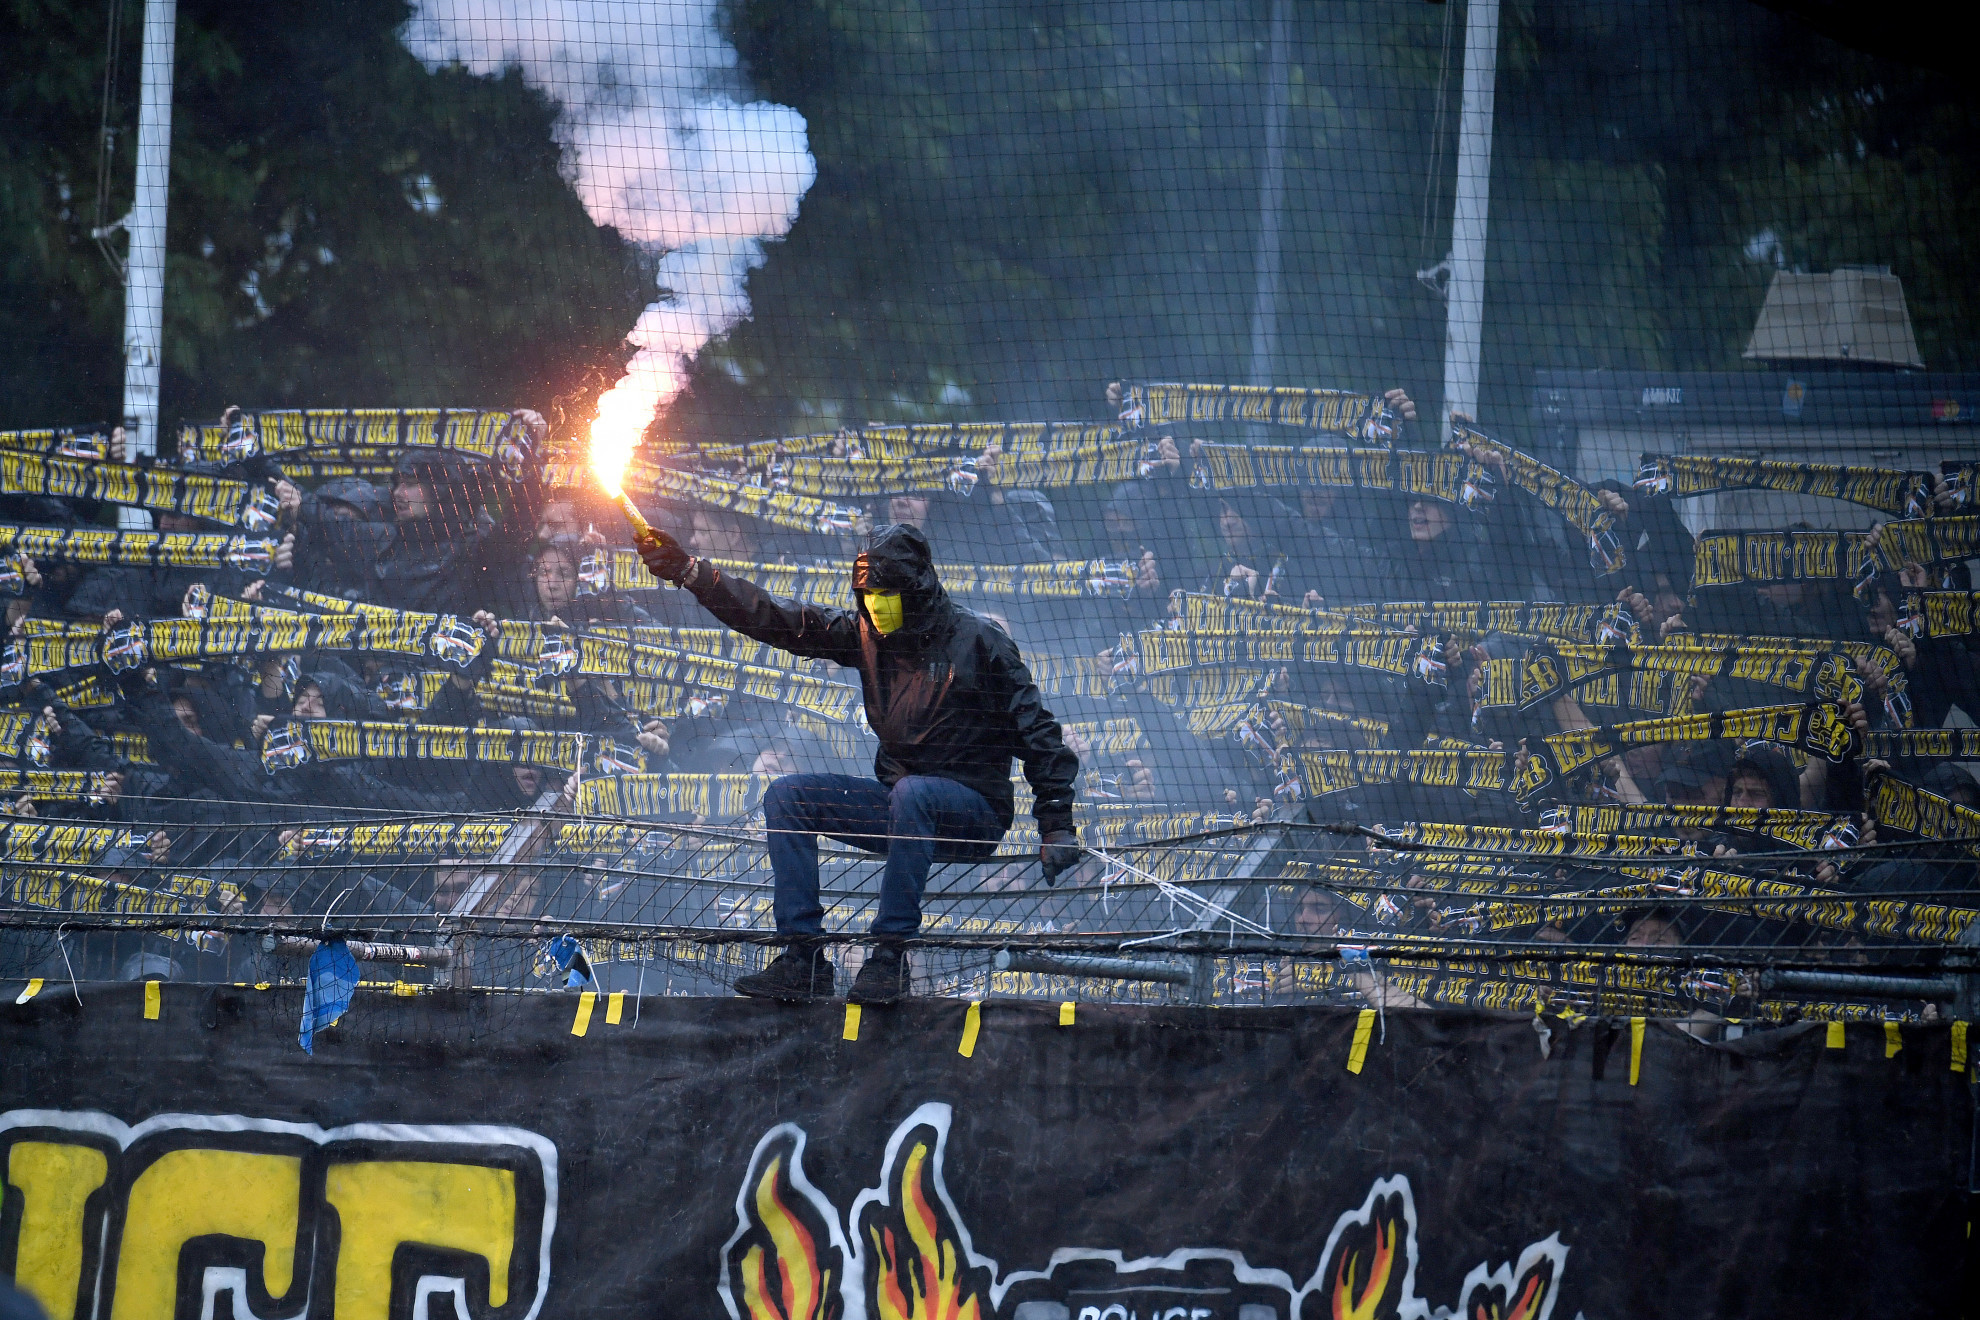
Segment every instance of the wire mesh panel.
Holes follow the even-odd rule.
[[[11,251],[0,323],[0,547],[9,636],[0,671],[0,978],[286,981],[340,942],[371,980],[541,990],[994,996],[1228,1005],[1327,1003],[1687,1018],[1700,1035],[1795,1020],[1969,1015],[1980,832],[1974,281],[1960,224],[1975,159],[1975,100],[1923,45],[1733,0],[1685,10],[1462,4],[515,5],[483,0],[281,14],[181,5],[174,31],[202,57],[159,85],[128,58],[135,5],[0,18],[33,67],[7,84],[24,154],[4,159]],[[147,243],[163,194],[131,187],[135,125],[155,132],[164,95],[173,172],[162,259]],[[142,288],[163,288],[162,385],[141,324]]]

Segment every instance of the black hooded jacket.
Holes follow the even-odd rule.
[[[866,554],[866,587],[901,593],[904,626],[882,638],[861,605],[850,611],[777,599],[750,582],[704,569],[693,594],[708,611],[737,632],[800,656],[825,659],[859,671],[867,716],[881,743],[875,759],[875,776],[888,787],[909,774],[950,778],[983,794],[1007,830],[1015,811],[1009,767],[1019,757],[1035,796],[1034,814],[1042,835],[1069,829],[1079,759],[1064,746],[1058,721],[1047,710],[1014,642],[996,625],[955,605],[939,583],[928,539],[911,525],[895,524],[876,533]]]

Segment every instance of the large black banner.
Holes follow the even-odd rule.
[[[1963,1188],[1972,1126],[1961,1030],[1852,1024],[1841,1041],[1817,1023],[1706,1046],[1667,1023],[1535,1021],[1474,1013],[1158,1009],[924,1000],[850,1020],[845,1007],[665,998],[366,993],[307,1056],[296,1045],[300,990],[193,986],[48,986],[26,1003],[0,1005],[0,1263],[62,1320],[441,1320],[603,1320],[1314,1320],[1951,1315],[1959,1312],[1968,1236]]]

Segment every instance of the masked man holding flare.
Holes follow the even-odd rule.
[[[716,618],[748,637],[800,656],[826,659],[859,672],[868,720],[879,739],[874,780],[835,774],[793,774],[775,780],[764,799],[777,931],[788,947],[766,970],[737,980],[739,993],[794,1001],[832,995],[834,970],[814,937],[822,933],[817,835],[823,834],[887,858],[873,934],[881,938],[850,989],[853,1002],[890,1003],[907,994],[911,967],[899,942],[920,929],[920,899],[931,863],[989,857],[1014,818],[1010,760],[1019,758],[1034,793],[1043,871],[1049,884],[1081,855],[1071,816],[1078,765],[1010,637],[989,621],[953,604],[937,578],[927,537],[912,525],[894,524],[878,531],[853,566],[854,610],[783,601],[688,554],[676,539],[658,530],[640,537],[640,555],[656,577],[685,588]]]

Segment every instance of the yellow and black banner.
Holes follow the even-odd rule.
[[[1399,844],[1418,844],[1430,849],[1458,852],[1506,852],[1542,858],[1615,857],[1632,858],[1680,857],[1693,851],[1693,845],[1682,840],[1643,834],[1589,833],[1438,822],[1411,822],[1380,827],[1380,833]],[[1376,840],[1370,840],[1371,847],[1381,846]]]
[[[1387,417],[1384,401],[1378,396],[1331,389],[1123,381],[1121,421],[1131,427],[1161,427],[1179,423],[1239,422],[1285,426],[1374,440]]]
[[[1761,585],[1803,582],[1847,582],[1854,587],[1879,570],[1878,556],[1868,533],[1839,531],[1775,531],[1757,532],[1709,530],[1698,536],[1694,543],[1692,589],[1745,585]]]
[[[718,822],[735,820],[757,809],[774,776],[748,774],[626,774],[588,778],[578,788],[576,809],[579,814],[618,817],[650,817],[672,815],[690,815]],[[578,841],[564,841],[567,848]]]
[[[16,429],[0,431],[0,449],[32,453],[61,458],[95,461],[119,459],[120,455],[113,450],[113,436],[107,429],[94,427]]]
[[[1869,507],[1901,519],[1924,517],[1932,510],[1932,477],[1929,473],[1868,467],[1701,455],[1669,456],[1643,453],[1633,487],[1647,494],[1680,498],[1747,489],[1825,497]]]
[[[1183,593],[1181,618],[1186,627],[1194,629],[1297,635],[1349,626],[1450,634],[1467,644],[1489,633],[1528,633],[1575,642],[1613,643],[1634,641],[1639,631],[1636,621],[1620,605],[1504,601],[1482,602],[1383,602],[1347,605],[1338,609],[1308,608],[1294,604],[1257,601],[1203,593]]]
[[[937,572],[948,594],[970,599],[1071,599],[1129,595],[1135,588],[1135,565],[1125,560],[1094,559],[1007,565],[936,563]],[[725,574],[741,577],[782,598],[846,609],[852,608],[850,568],[844,563],[791,565],[710,557],[709,561]],[[586,566],[594,582],[617,591],[676,590],[652,577],[635,550],[618,549],[588,554]]]
[[[24,556],[40,563],[63,563],[149,567],[235,569],[249,573],[266,573],[273,568],[276,540],[227,534],[142,531],[117,531],[95,528],[69,528],[0,523],[0,557]]]
[[[906,463],[921,460],[945,464],[994,450],[1004,455],[1040,456],[1054,452],[1102,447],[1121,440],[1127,432],[1122,425],[1092,422],[982,422],[874,424],[832,432],[731,444],[692,445],[684,443],[662,443],[658,453],[692,455],[702,462],[732,465],[777,475],[777,463],[802,458],[837,461]]]
[[[968,499],[978,485],[1008,488],[1078,488],[1110,485],[1142,476],[1143,444],[1132,440],[1112,439],[1033,450],[946,457],[864,458],[797,456],[775,461],[755,476],[762,485],[777,491],[829,499],[880,497],[898,493],[948,491]]]
[[[1543,814],[1543,820],[1555,820],[1562,832],[1572,835],[1644,831],[1741,832],[1806,850],[1847,846],[1855,837],[1856,819],[1853,815],[1789,808],[1740,808],[1685,804],[1612,804],[1593,806],[1563,806]]]
[[[1372,628],[1357,628],[1345,622],[1335,627],[1296,634],[1217,631],[1184,627],[1143,630],[1134,635],[1143,677],[1210,666],[1238,664],[1249,665],[1297,664],[1365,670],[1396,678],[1415,678],[1441,687],[1445,668],[1438,639]]]
[[[1875,568],[1894,571],[1911,564],[1925,566],[1963,561],[1980,555],[1980,515],[1959,515],[1947,517],[1907,519],[1885,523],[1876,530],[1873,549]]]
[[[1193,447],[1191,487],[1213,491],[1292,487],[1389,492],[1477,508],[1492,502],[1495,483],[1483,467],[1455,451],[1306,447],[1202,443]]]
[[[343,614],[309,614],[214,597],[214,617],[135,621],[104,633],[90,625],[31,629],[7,649],[0,682],[10,683],[100,663],[114,673],[132,672],[151,664],[321,651],[370,654],[468,669],[490,648],[482,628],[457,617],[363,606]],[[813,675],[814,664],[739,638],[728,649],[753,656],[744,660],[634,640],[634,632],[671,633],[676,630],[616,628],[584,634],[524,621],[503,621],[491,654],[513,667],[490,677],[498,704],[528,706],[527,688],[566,678],[623,679],[636,709],[655,715],[680,714],[690,692],[752,697],[789,706],[839,724],[860,717],[859,689]],[[422,709],[438,695],[440,678],[400,675],[411,686],[384,698],[402,709]],[[560,709],[568,696],[555,688],[543,694]]]
[[[195,875],[169,872],[146,875],[140,882],[79,871],[41,866],[9,866],[0,871],[0,905],[22,910],[71,914],[84,920],[123,917],[134,927],[144,928],[149,918],[237,912],[243,904],[242,890],[232,884]],[[150,929],[154,937],[206,947],[220,938],[201,930],[175,926]]]
[[[1492,452],[1503,460],[1508,480],[1558,514],[1582,535],[1588,547],[1590,567],[1602,575],[1617,572],[1627,564],[1626,553],[1614,534],[1614,521],[1587,486],[1541,461],[1490,436],[1467,423],[1454,421],[1451,428],[1451,441]]]
[[[1312,799],[1365,786],[1388,785],[1457,789],[1474,793],[1512,790],[1513,753],[1488,749],[1444,748],[1300,751],[1295,759],[1306,797]]]
[[[1494,932],[1570,922],[1589,914],[1627,911],[1670,898],[1744,900],[1695,904],[1708,911],[1809,925],[1821,929],[1917,943],[1958,944],[1978,913],[1973,909],[1921,901],[1861,896],[1790,881],[1707,870],[1687,870],[1667,880],[1595,890],[1557,893],[1553,899],[1579,899],[1575,902],[1510,900],[1477,905],[1482,930]]]
[[[694,651],[633,640],[634,629],[577,633],[536,623],[512,620],[500,623],[495,653],[499,658],[534,666],[540,679],[585,677],[645,681],[787,705],[839,724],[852,720],[863,708],[858,687],[819,678],[812,670],[825,668],[823,663],[792,657],[765,647],[764,663],[727,659]]]
[[[24,796],[32,800],[66,802],[87,805],[102,805],[116,795],[109,773],[97,771],[50,770],[29,768],[0,767],[0,799],[13,800]]]
[[[139,466],[106,461],[77,461],[12,450],[0,450],[0,493],[91,500],[201,518],[242,528],[249,533],[268,531],[276,524],[277,505],[274,493],[249,483],[158,467]]]
[[[623,488],[630,494],[683,501],[751,516],[780,527],[829,535],[850,535],[871,525],[864,508],[825,501],[747,480],[684,471],[636,460],[627,469]],[[550,487],[584,487],[596,483],[586,456],[579,452],[550,459],[543,467],[543,482]]]
[[[470,408],[357,408],[269,410],[239,413],[230,423],[185,424],[180,430],[179,453],[217,464],[243,461],[268,454],[292,477],[370,476],[390,474],[401,451],[411,450],[461,453],[489,461],[511,477],[519,477],[530,463],[532,442],[520,417],[512,411]]]
[[[1871,775],[1865,787],[1866,812],[1881,826],[1929,841],[1980,841],[1980,812],[1908,783],[1890,774]]]
[[[272,774],[317,762],[353,760],[422,760],[435,762],[525,764],[575,771],[579,768],[588,736],[584,734],[494,727],[442,726],[342,720],[292,720],[271,726],[260,752],[263,768]]]
[[[1528,773],[1513,791],[1523,803],[1561,778],[1597,761],[1642,745],[1708,740],[1762,741],[1806,751],[1836,764],[1861,751],[1857,734],[1835,703],[1811,702],[1803,704],[1757,707],[1630,722],[1561,732],[1526,742],[1531,755]]]
[[[1859,701],[1865,689],[1849,656],[1836,651],[1810,648],[1783,649],[1767,643],[1739,643],[1719,648],[1677,644],[1637,647],[1544,642],[1528,651],[1521,661],[1520,710],[1526,711],[1589,684],[1621,675],[1655,674],[1744,680],[1781,688],[1825,702]]]

